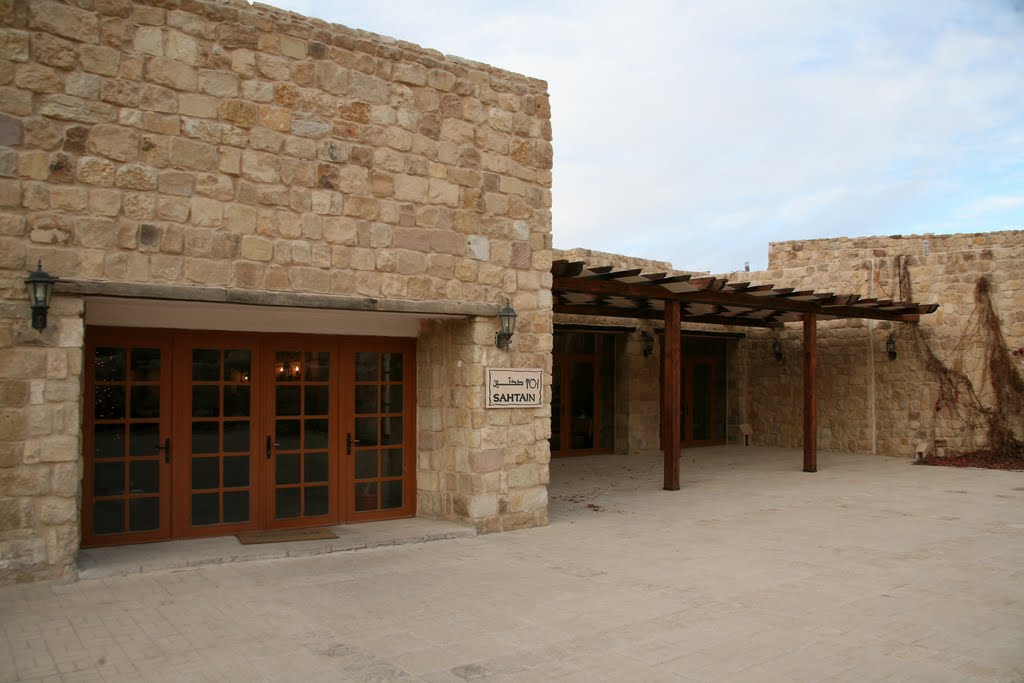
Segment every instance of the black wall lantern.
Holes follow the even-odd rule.
[[[894,335],[890,334],[886,341],[886,351],[888,355],[890,361],[894,361],[897,357],[896,345],[896,341]]]
[[[781,362],[783,361],[783,353],[781,343],[779,339],[775,338],[772,342],[772,352],[774,357],[776,361]]]
[[[47,325],[47,316],[53,285],[57,279],[43,271],[40,259],[36,271],[31,273],[24,281],[28,290],[29,300],[32,311],[32,328],[39,330],[45,329]]]
[[[645,330],[641,332],[642,350],[643,356],[646,358],[652,356],[654,349],[654,338],[649,331]]]
[[[498,312],[498,316],[500,325],[500,329],[496,334],[496,344],[497,348],[506,350],[510,347],[511,339],[514,333],[517,316],[517,314],[506,300],[506,305]]]

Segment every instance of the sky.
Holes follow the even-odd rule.
[[[673,262],[676,268],[720,273],[766,267],[768,242],[842,236],[969,232],[1024,228],[1024,0],[618,0],[269,0],[276,6],[547,80],[551,99],[553,138],[553,241],[557,248],[581,247]]]

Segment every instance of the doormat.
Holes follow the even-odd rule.
[[[236,533],[236,537],[242,545],[258,544],[331,539],[338,538],[334,532],[326,528],[306,528],[302,529],[290,529]]]

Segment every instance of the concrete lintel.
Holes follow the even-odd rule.
[[[110,282],[86,280],[62,280],[55,284],[55,291],[73,294],[125,298],[243,304],[266,306],[383,312],[454,316],[496,316],[499,306],[496,304],[448,301],[418,301],[317,294],[162,284]]]

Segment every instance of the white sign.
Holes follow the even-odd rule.
[[[508,408],[541,407],[543,399],[543,369],[510,369],[488,368],[486,372],[486,408]]]

